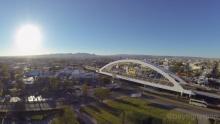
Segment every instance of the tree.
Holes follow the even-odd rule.
[[[88,94],[88,88],[89,88],[87,84],[86,83],[82,85],[82,92],[83,96],[87,96]]]
[[[23,90],[25,86],[25,85],[21,79],[17,79],[16,82],[16,88],[19,89]]]
[[[97,88],[96,90],[95,88],[94,95],[94,96],[102,102],[102,101],[110,95],[110,90],[105,88]]]
[[[212,72],[211,71],[211,76],[214,78],[220,78],[220,73],[218,67],[219,69],[219,63],[215,62]]]
[[[63,82],[63,88],[66,89],[68,89],[71,85],[72,87],[72,81],[66,80]]]
[[[63,113],[57,117],[52,121],[52,124],[79,124],[79,122],[77,120],[75,113],[71,107],[69,106],[65,106],[63,110]]]
[[[111,81],[108,77],[103,77],[102,79],[103,83],[107,84],[108,83]]]
[[[25,91],[24,88],[25,90],[25,85],[21,79],[20,80],[16,80],[16,86],[15,84],[13,89],[15,89],[11,91],[11,95],[17,96],[20,95],[24,95]]]
[[[0,71],[1,69],[0,76],[2,76],[2,81],[4,82],[8,82],[10,77],[8,76],[10,76],[8,68],[8,65],[4,64],[0,66]]]
[[[50,89],[54,91],[58,89],[59,87],[60,80],[57,78],[50,78],[49,81],[49,87],[52,88]]]
[[[184,71],[182,67],[184,65],[180,62],[177,62],[173,64],[174,65],[170,67],[170,70],[175,73],[182,72]]]
[[[2,81],[0,79],[0,95],[1,97],[3,93],[3,89],[4,85]]]
[[[107,77],[101,77],[99,80],[101,86],[104,86],[102,85],[107,84],[111,82],[111,80]]]
[[[23,75],[23,70],[19,69],[18,69],[14,71],[14,78],[17,79],[22,79]]]
[[[125,121],[129,124],[148,124],[146,123],[153,124],[162,124],[162,120],[158,118],[153,118],[155,117],[148,116],[142,113],[136,112],[132,112],[134,111],[126,113],[126,120],[128,121]]]

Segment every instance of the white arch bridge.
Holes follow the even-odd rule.
[[[190,96],[195,94],[190,90],[184,89],[182,85],[186,84],[187,83],[180,78],[167,70],[161,68],[149,63],[138,60],[130,59],[126,59],[124,60],[118,60],[110,63],[106,65],[97,71],[99,73],[117,78],[126,80],[149,86],[158,88],[166,90],[171,91],[177,92],[181,94],[186,94]],[[163,79],[163,81],[159,80],[160,81],[153,79],[151,80],[146,77],[146,75],[142,75],[141,77],[136,76],[137,74],[137,70],[143,70],[143,69],[148,70],[150,69],[151,70],[158,73]],[[145,73],[142,71],[138,74]]]

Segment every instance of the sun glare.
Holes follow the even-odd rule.
[[[42,41],[42,37],[40,29],[36,25],[28,24],[26,25],[25,25],[19,28],[16,33],[15,40],[15,44],[17,53],[15,54],[24,55],[28,55],[37,54],[37,52],[40,52],[41,45]]]

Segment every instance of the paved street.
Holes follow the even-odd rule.
[[[217,110],[208,108],[204,108],[196,106],[191,105],[187,103],[182,102],[168,98],[167,98],[163,96],[156,95],[149,92],[144,92],[142,96],[143,99],[146,99],[153,104],[157,104],[158,106],[156,107],[160,107],[164,108],[165,107],[176,110],[181,112],[188,113],[195,116],[199,116],[215,118],[220,118],[220,110]],[[131,93],[122,91],[119,90],[113,94],[116,97],[130,96]],[[137,89],[135,89],[131,88],[130,89],[132,93],[132,89],[135,91]],[[127,90],[129,89],[129,88],[125,87],[123,88]]]

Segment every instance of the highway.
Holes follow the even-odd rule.
[[[188,114],[189,114],[196,117],[198,121],[198,124],[209,124],[209,118],[214,119],[220,120],[220,111],[218,110],[211,109],[207,108],[204,108],[196,106],[191,105],[187,103],[181,102],[167,98],[152,94],[145,92],[143,97],[145,97],[147,99],[148,97],[152,97],[156,99],[148,99],[150,102],[159,104],[158,103],[164,106],[171,106],[175,109],[174,110]]]
[[[185,102],[179,101],[178,102],[178,98],[174,99],[173,98],[161,95],[157,95],[153,93],[151,92],[153,91],[148,92],[146,89],[143,93],[142,98],[145,99],[151,103],[154,104],[159,105],[156,107],[166,108],[170,108],[170,109],[185,113],[197,117],[199,123],[200,122],[208,122],[208,118],[210,118],[220,120],[220,110],[217,110],[208,108],[204,108],[196,106],[191,105]],[[114,91],[114,96],[121,97],[126,96],[130,96],[131,92],[134,91],[138,92],[137,91],[141,92],[143,91],[137,88],[132,88],[128,86],[124,86],[123,84],[123,89],[132,91],[129,93],[130,92],[124,92],[123,90],[119,90],[115,92]]]
[[[206,116],[215,117],[219,117],[220,119],[220,110],[218,110],[207,108],[200,107],[191,105],[187,103],[182,102],[175,100],[171,99],[156,95],[152,94],[148,92],[144,92],[146,93],[142,93],[144,94],[143,98],[147,99],[149,100],[147,101],[158,103],[165,105],[172,106],[176,109],[180,109],[185,110],[191,113],[192,114],[200,114]],[[149,99],[147,98],[150,97],[155,99]]]

